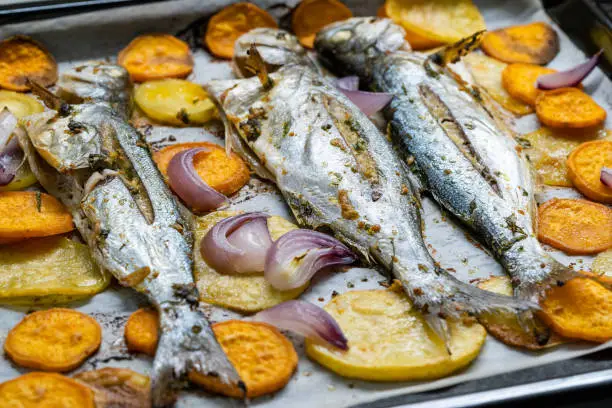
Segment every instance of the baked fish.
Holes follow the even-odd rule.
[[[254,45],[247,64],[257,76],[245,79],[212,81],[205,86],[227,122],[228,136],[239,152],[247,152],[249,161],[257,161],[260,169],[277,185],[299,224],[309,228],[329,232],[356,252],[365,263],[378,265],[401,281],[408,295],[417,307],[424,311],[432,328],[446,340],[445,317],[456,317],[463,312],[477,314],[502,310],[527,314],[535,304],[486,292],[460,281],[434,262],[423,241],[419,201],[408,181],[408,169],[379,130],[356,106],[308,64],[289,62],[274,73],[267,73],[265,63]],[[278,30],[270,41],[277,41],[280,35]],[[262,34],[258,43],[266,41]]]
[[[387,19],[354,18],[325,27],[317,36],[315,47],[322,63],[340,75],[357,75],[371,89],[394,94],[394,98],[384,111],[393,141],[413,164],[412,168],[434,199],[461,221],[489,248],[511,277],[516,298],[537,302],[549,286],[561,284],[577,274],[557,262],[543,250],[536,237],[534,185],[528,162],[513,134],[504,124],[484,93],[464,82],[449,69],[444,67],[445,62],[456,60],[463,53],[478,45],[478,34],[431,56],[408,52],[403,29]]]
[[[120,66],[93,63],[77,67],[65,74],[60,81],[61,94],[81,103],[68,105],[42,89],[37,90],[45,102],[56,109],[28,117],[19,138],[30,165],[43,187],[58,198],[71,210],[75,224],[101,267],[112,274],[123,284],[142,292],[157,309],[160,317],[160,336],[152,372],[152,400],[155,407],[171,406],[174,400],[174,390],[188,371],[194,369],[243,386],[238,375],[217,342],[206,317],[199,308],[199,296],[192,277],[192,234],[188,222],[181,216],[177,202],[154,164],[147,144],[139,133],[127,123],[130,95],[128,73]]]

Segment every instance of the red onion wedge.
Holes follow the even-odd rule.
[[[197,153],[209,150],[205,148],[193,148],[182,151],[177,154],[170,160],[167,171],[170,186],[177,195],[189,206],[194,210],[200,212],[210,211],[218,208],[227,202],[227,198],[222,194],[207,185],[197,173],[194,167],[193,162],[194,157]]]
[[[267,253],[273,244],[268,230],[267,223],[268,215],[257,212],[234,216],[224,219],[213,226],[202,240],[200,249],[202,256],[208,265],[220,273],[233,274],[263,272]]]
[[[298,300],[291,300],[279,304],[271,308],[261,311],[250,318],[254,321],[264,322],[275,326],[280,329],[294,332],[308,338],[315,339],[329,344],[342,350],[348,350],[348,342],[341,329],[332,316],[323,309],[309,302]]]
[[[597,65],[599,59],[604,50],[602,49],[588,60],[568,70],[539,76],[536,83],[538,88],[542,90],[551,90],[566,87],[574,87],[581,83]]]
[[[11,136],[18,122],[17,118],[5,107],[0,113],[0,186],[4,186],[10,183],[14,178],[18,169],[22,165],[24,157],[16,138]]]
[[[275,288],[281,290],[290,290],[301,286],[311,279],[314,274],[323,268],[334,265],[347,265],[353,263],[357,258],[348,248],[337,240],[325,234],[311,230],[299,229],[288,232],[281,236],[271,247],[266,258],[264,273],[266,280]]]
[[[602,167],[600,175],[600,181],[605,185],[608,187],[612,188],[612,168],[604,167]]]
[[[359,78],[351,76],[338,79],[336,82],[336,87],[356,105],[368,117],[381,110],[392,100],[393,96],[392,94],[379,92],[368,92],[358,90]]]

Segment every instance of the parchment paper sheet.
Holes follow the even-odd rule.
[[[549,351],[531,352],[512,349],[489,337],[480,355],[472,365],[457,374],[440,380],[427,382],[377,383],[346,379],[335,375],[304,356],[302,341],[292,337],[300,356],[299,368],[286,388],[273,396],[255,399],[251,405],[266,407],[340,407],[396,395],[435,389],[466,381],[564,360],[600,350],[609,346],[580,343],[561,346]],[[23,23],[0,27],[0,39],[15,34],[29,34],[44,42],[60,62],[60,69],[83,60],[112,57],[136,35],[154,31],[176,33],[198,18],[210,14],[230,1],[212,0],[177,0],[41,21]],[[123,338],[123,324],[130,313],[146,303],[145,299],[131,290],[123,288],[112,288],[90,300],[76,305],[79,310],[95,315],[104,328],[103,345],[100,351],[79,370],[85,370],[107,366],[125,366],[146,374],[150,368],[150,359],[126,354]],[[501,267],[487,254],[470,243],[463,229],[447,220],[432,201],[425,199],[426,239],[435,258],[445,267],[455,269],[457,276],[466,281],[503,274]],[[350,285],[357,289],[379,289],[382,276],[370,269],[354,268],[346,272],[317,277],[302,298],[322,306],[330,300],[332,291],[345,292]],[[504,1],[476,1],[490,29],[535,21],[551,22],[536,0]],[[254,179],[245,189],[232,199],[234,208],[244,210],[261,210],[291,218],[288,210],[275,190]],[[153,142],[164,141],[172,134],[179,141],[207,140],[222,143],[220,127],[205,128],[154,128],[149,138]],[[196,70],[189,79],[202,84],[211,79],[232,77],[228,63],[215,61],[201,49],[195,52]],[[196,389],[182,394],[178,407],[242,406],[242,402],[209,395]],[[585,89],[611,113],[610,82],[598,69],[585,83]],[[560,69],[567,68],[586,58],[558,28],[562,49],[550,66]],[[2,307],[0,311],[0,342],[6,334],[22,317],[26,309]],[[357,15],[374,15],[381,1],[347,0]],[[4,356],[0,361],[0,382],[12,378],[25,370],[15,367]],[[516,121],[516,129],[523,134],[539,127],[534,114]],[[552,254],[565,264],[572,262],[587,267],[593,259],[572,257],[551,250]],[[234,313],[211,308],[212,320],[240,317]],[[541,196],[576,195],[568,189],[549,189]],[[264,6],[277,2],[263,0],[254,2]]]

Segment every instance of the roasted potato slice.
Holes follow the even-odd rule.
[[[20,35],[12,37],[0,42],[0,88],[16,91],[24,92],[30,90],[30,86],[28,80],[34,81],[43,86],[47,87],[52,85],[57,81],[58,75],[57,63],[54,58],[44,46],[33,39],[29,37]]]
[[[511,96],[502,85],[502,74],[507,64],[481,54],[475,53],[470,53],[463,58],[476,82],[480,86],[486,90],[492,98],[504,108],[517,115],[525,115],[534,112],[533,108],[527,104]]]
[[[106,367],[101,369],[83,372],[77,374],[73,377],[79,381],[88,385],[94,392],[94,396],[96,408],[151,408],[150,393],[150,379],[146,376],[125,368]]]
[[[246,397],[253,398],[278,391],[288,383],[298,363],[298,357],[292,343],[274,327],[265,323],[231,320],[214,324],[212,328],[215,335],[231,363],[236,369],[241,379],[245,382],[247,389]],[[211,391],[236,398],[244,398],[243,390],[234,384],[225,384],[216,376],[206,376],[196,372],[190,372],[189,379],[193,382]]]
[[[599,253],[595,258],[592,264],[592,271],[596,274],[606,278],[612,278],[612,249]]]
[[[531,350],[537,350],[556,346],[565,342],[561,337],[553,333],[545,344],[538,344],[536,337],[524,331],[515,314],[496,314],[486,315],[486,314],[481,317],[480,321],[486,328],[489,334],[508,345],[524,348]],[[511,282],[509,278],[505,276],[493,276],[477,285],[481,289],[508,296],[513,296],[513,290]]]
[[[524,63],[542,65],[549,63],[559,52],[559,41],[557,33],[549,24],[542,22],[529,23],[531,24],[512,26],[492,31],[487,33],[483,39],[481,47],[485,53],[499,60],[509,63]]]
[[[110,282],[110,277],[107,273],[100,270],[91,255],[87,246],[60,236],[35,239],[0,247],[0,304],[33,305],[48,305],[64,303],[92,296],[104,290]]]
[[[206,264],[202,257],[199,249],[201,240],[212,226],[223,219],[239,213],[229,211],[218,211],[197,219],[195,228],[194,275],[199,292],[201,301],[243,312],[252,313],[271,307],[284,301],[296,298],[306,289],[308,285],[287,291],[279,291],[267,282],[262,274],[234,275],[229,275],[218,273]],[[298,227],[288,221],[280,217],[273,216],[268,219],[268,229],[273,240],[277,239],[283,234]]]
[[[444,44],[439,41],[430,39],[426,37],[420,35],[414,32],[409,30],[408,28],[401,24],[401,21],[393,21],[395,22],[403,27],[406,33],[405,39],[410,45],[413,50],[428,50]],[[377,11],[377,16],[381,18],[390,18],[386,13],[385,5],[384,4],[379,7]]]
[[[486,29],[485,22],[478,9],[470,0],[386,0],[385,5],[386,14],[393,20],[409,30],[422,37],[442,43],[454,43],[475,33]]]
[[[446,376],[466,366],[477,357],[486,338],[486,331],[482,326],[470,320],[449,322],[451,355],[447,351],[443,342],[429,327],[421,313],[414,309],[411,303],[402,291],[400,285],[396,283],[388,290],[349,291],[332,299],[324,308],[337,322],[348,340],[349,350],[344,351],[308,340],[306,342],[306,351],[309,357],[341,376],[366,380],[386,381],[428,380]]]
[[[573,185],[567,174],[567,159],[571,152],[582,143],[592,140],[602,139],[612,141],[612,131],[608,130],[600,130],[594,129],[584,130],[559,129],[543,127],[535,131],[521,136],[521,139],[527,142],[525,151],[541,183],[552,186],[572,187]]]
[[[149,117],[164,124],[177,126],[200,125],[214,118],[216,114],[216,108],[202,87],[192,82],[178,79],[167,79],[147,82],[137,87],[134,94],[136,104]]]

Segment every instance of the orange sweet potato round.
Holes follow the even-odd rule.
[[[14,242],[22,239],[55,235],[72,231],[74,227],[72,221],[72,216],[64,206],[51,195],[29,191],[14,191],[12,192],[0,192],[0,242]]]
[[[511,96],[524,102],[532,106],[535,106],[536,97],[540,91],[536,88],[536,81],[539,76],[556,72],[555,70],[537,65],[520,63],[515,63],[507,66],[502,72],[502,85]]]
[[[99,324],[91,317],[76,310],[60,308],[54,308],[29,314],[9,332],[4,345],[4,350],[11,360],[21,366],[40,370],[64,372],[72,370],[78,367],[99,348],[101,341],[101,329]]]
[[[45,87],[53,85],[57,81],[58,75],[57,63],[54,58],[45,47],[36,41],[29,37],[20,35],[12,37],[0,42],[0,88],[23,92],[31,89],[28,80],[32,80]]]
[[[581,199],[555,199],[546,202],[540,206],[538,212],[539,218],[538,239],[543,242],[569,254],[592,254],[600,252],[612,247],[612,209],[604,205]]]
[[[87,386],[67,377],[54,373],[32,372],[0,384],[0,406],[5,407],[34,408],[94,408],[94,394]]]
[[[542,309],[541,318],[556,332],[562,336],[596,342],[605,342],[612,339],[612,292],[594,280],[583,278],[576,278],[567,282],[562,286],[553,288],[548,291],[545,299],[540,302]]]
[[[214,324],[212,328],[221,346],[247,387],[247,397],[251,398],[275,392],[283,388],[289,381],[297,365],[298,358],[292,343],[274,327],[264,323],[233,320]],[[190,380],[202,386],[211,391],[232,397],[243,398],[243,392],[238,386],[224,384],[217,377],[207,376],[192,371],[189,375]]]
[[[548,63],[556,56],[559,51],[559,40],[556,32],[549,24],[542,22],[529,23],[531,24],[513,26],[500,29],[489,32],[484,36],[481,47],[487,55],[508,63],[523,63],[543,65]]]
[[[304,47],[313,48],[315,37],[319,30],[331,23],[347,19],[352,17],[352,11],[338,0],[303,0],[296,8],[293,12],[292,19],[292,29],[299,41]]]
[[[278,28],[278,25],[272,16],[266,11],[251,3],[242,2],[231,5],[223,9],[212,17],[208,24],[206,33],[204,37],[204,42],[213,55],[222,58],[232,59],[234,52],[234,43],[240,36],[255,28],[263,27]]]
[[[151,356],[155,356],[158,340],[158,334],[159,320],[157,310],[146,308],[142,308],[131,314],[126,324],[124,334],[128,350],[132,352],[140,352]]]
[[[612,168],[612,141],[604,140],[596,140],[581,144],[572,151],[567,160],[567,173],[569,178],[577,189],[588,198],[603,203],[612,204],[612,188],[602,183],[600,179],[601,169],[604,167]]]
[[[248,168],[244,161],[236,154],[232,153],[228,156],[224,148],[216,144],[207,142],[194,142],[190,143],[181,143],[168,146],[154,153],[154,159],[163,175],[166,175],[167,169],[171,159],[178,153],[187,149],[202,147],[208,149],[208,152],[200,152],[194,158],[194,166],[197,172],[204,181],[212,188],[225,195],[230,195],[234,193],[244,186],[250,180],[250,173]]]
[[[189,75],[193,71],[194,62],[188,44],[181,40],[169,34],[161,34],[157,33],[138,36],[129,43],[118,55],[118,63],[126,69],[130,74],[132,80],[139,82],[168,78],[183,78]]]
[[[550,127],[567,128],[584,128],[597,126],[603,123],[606,118],[606,111],[600,106],[586,93],[576,88],[560,88],[555,90],[538,92],[535,105],[537,116],[541,123]]]

